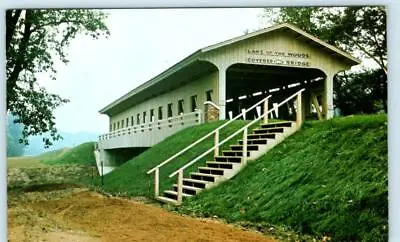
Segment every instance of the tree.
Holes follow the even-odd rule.
[[[15,118],[9,115],[7,117],[7,155],[8,157],[15,156],[23,156],[25,145],[19,142],[19,138],[21,137],[23,128],[21,124],[18,124],[14,123]]]
[[[340,108],[342,114],[347,115],[357,113],[375,113],[382,110],[386,110],[387,90],[386,83],[382,82],[382,80],[386,80],[384,71],[381,69],[370,69],[359,73],[341,73],[336,76],[336,81],[334,82],[335,98],[336,106]]]
[[[52,79],[56,79],[55,61],[59,60],[66,64],[68,63],[66,50],[72,40],[79,34],[86,34],[96,39],[103,35],[108,36],[110,33],[104,22],[107,15],[100,11],[75,9],[71,10],[22,10],[6,10],[6,65],[7,87],[7,112],[17,117],[15,122],[23,124],[22,137],[21,142],[28,144],[28,135],[39,135],[49,132],[51,137],[44,137],[45,148],[52,144],[51,139],[55,141],[61,138],[56,129],[53,113],[55,108],[69,101],[68,99],[62,98],[58,95],[49,93],[37,84],[37,73],[48,73]]]
[[[381,107],[386,113],[387,109],[387,47],[386,24],[386,14],[385,7],[381,6],[372,6],[370,7],[336,7],[332,8],[324,7],[285,7],[277,9],[266,9],[266,16],[272,16],[272,23],[279,23],[285,22],[292,23],[298,26],[302,29],[333,45],[338,46],[353,55],[363,59],[369,59],[376,63],[377,67],[375,70],[366,69],[358,74],[349,72],[337,76],[334,81],[335,89],[335,103],[340,109],[353,110],[353,112],[365,112],[362,107],[364,98],[374,98],[374,111],[376,111]],[[342,105],[348,104],[351,99],[354,103],[354,106],[362,109],[349,108]],[[381,105],[376,105],[376,101],[380,101]],[[349,93],[348,90],[353,90],[353,94]],[[356,95],[352,99],[350,95]],[[344,93],[338,93],[343,91],[347,91]],[[356,88],[362,88],[362,91]]]

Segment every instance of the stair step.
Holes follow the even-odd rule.
[[[258,145],[267,144],[268,140],[269,139],[253,139],[249,140],[248,138],[247,143],[249,145]],[[240,145],[243,145],[243,140],[240,140],[238,141]]]
[[[167,203],[171,203],[177,205],[178,203],[176,199],[172,199],[167,197],[162,196],[158,196],[157,198],[156,196],[156,199],[162,202]]]
[[[241,150],[225,150],[221,152],[224,154],[222,155],[227,156],[239,156],[239,157],[243,156],[243,151]],[[250,155],[250,152],[247,152],[247,157],[251,156]]]
[[[215,161],[222,162],[228,162],[241,163],[242,159],[242,157],[240,156],[217,156],[213,159],[215,159]]]
[[[198,167],[198,171],[202,173],[212,174],[219,175],[224,175],[224,173],[225,169],[220,168],[206,167]]]
[[[238,151],[242,151],[243,149],[243,145],[232,145],[230,146],[231,150]],[[247,150],[250,151],[257,151],[259,148],[259,146],[257,145],[247,145]]]
[[[191,195],[195,195],[204,189],[196,187],[191,186],[187,186],[183,185],[182,188],[184,193]],[[173,186],[174,191],[177,191],[178,187],[177,183],[176,185],[175,183]]]
[[[192,179],[205,180],[203,181],[215,182],[217,178],[221,177],[220,175],[216,175],[204,173],[198,172],[191,172],[190,175]]]
[[[207,161],[206,163],[208,167],[213,168],[231,169],[233,168],[234,164],[235,163],[227,162],[223,162],[211,161]]]
[[[253,133],[255,134],[259,134],[276,133],[283,133],[284,131],[284,127],[272,127],[268,128],[258,128],[253,130]]]
[[[261,124],[262,129],[263,128],[278,127],[291,127],[293,123],[294,122],[288,121],[284,121],[282,122],[277,122],[265,124]]]
[[[177,192],[177,191],[170,190],[166,190],[165,192],[164,190],[164,195],[168,198],[177,200],[178,193]],[[182,193],[182,197],[191,197],[192,195],[184,193]]]
[[[276,137],[276,133],[269,133],[265,134],[249,134],[247,137],[248,140],[255,139],[267,139],[265,138],[274,139]]]
[[[201,188],[205,188],[207,184],[213,183],[211,182],[196,179],[188,178],[183,178],[183,185],[187,186],[191,186]]]

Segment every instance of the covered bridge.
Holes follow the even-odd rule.
[[[234,116],[268,95],[272,95],[270,105],[279,102],[302,88],[306,89],[303,96],[304,112],[305,118],[330,119],[334,114],[333,95],[333,79],[336,74],[361,62],[347,53],[317,38],[290,24],[285,23],[257,31],[200,49],[155,77],[129,92],[103,108],[99,113],[109,115],[109,133],[100,136],[97,147],[102,160],[112,161],[110,153],[114,149],[138,147],[149,147],[159,142],[168,136],[186,127],[217,119],[222,120]],[[274,116],[280,118],[290,115],[291,106],[283,106]],[[262,109],[258,109],[252,115],[261,115]],[[253,117],[248,115],[248,119]]]

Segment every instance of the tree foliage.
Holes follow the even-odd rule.
[[[386,24],[386,11],[384,6],[355,6],[353,7],[285,7],[277,9],[266,9],[265,15],[272,18],[272,23],[292,23],[304,30],[331,44],[339,47],[359,58],[372,60],[378,68],[374,69],[366,69],[358,74],[349,72],[343,73],[339,75],[335,78],[335,104],[345,113],[355,113],[376,112],[381,108],[387,112],[387,47]],[[369,100],[366,104],[369,108],[363,107],[365,100]]]
[[[266,9],[266,14],[269,15],[274,12],[273,23],[282,23],[284,22],[291,23],[329,43],[340,47],[356,56],[363,58],[371,58],[386,74],[387,70],[387,47],[386,24],[386,9],[382,6],[362,7],[359,6],[355,7],[336,7],[332,8],[326,7],[285,7],[281,8],[277,11],[272,9]]]
[[[382,69],[376,69],[374,70],[366,70],[360,73],[341,73],[336,76],[336,81],[334,82],[335,98],[336,106],[340,108],[342,114],[347,115],[358,113],[375,113],[379,111],[387,111],[387,86],[385,74]]]
[[[44,10],[22,10],[6,10],[6,65],[7,87],[7,112],[17,117],[16,122],[23,124],[22,140],[25,144],[29,143],[27,137],[31,135],[38,135],[49,132],[51,137],[47,137],[43,139],[46,148],[52,144],[51,139],[55,141],[61,138],[57,131],[53,114],[55,108],[70,101],[55,94],[48,93],[45,88],[39,86],[37,79],[39,73],[46,73],[55,81],[56,73],[55,64],[58,59],[67,65],[67,48],[73,39],[79,34],[86,34],[96,39],[104,35],[109,36],[109,31],[104,22],[107,16],[101,11],[75,9],[71,10],[48,9]]]
[[[19,140],[21,137],[23,128],[21,124],[14,123],[15,118],[9,115],[7,117],[7,155],[8,157],[17,156],[22,156],[24,153],[24,148],[25,148],[24,144],[20,143]]]

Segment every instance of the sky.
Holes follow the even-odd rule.
[[[71,101],[56,109],[54,113],[58,130],[73,133],[83,131],[101,134],[107,132],[108,126],[108,116],[99,114],[99,110],[136,87],[145,82],[199,49],[237,36],[243,35],[246,30],[254,31],[266,26],[262,17],[263,8],[253,9],[245,8],[235,9],[230,9],[129,9],[103,10],[110,14],[106,22],[111,33],[109,37],[95,40],[83,35],[74,39],[67,50],[69,62],[66,66],[60,62],[56,64],[57,73],[55,82],[46,75],[42,75],[38,84],[43,86],[50,92],[58,94],[63,98],[67,98]]]

